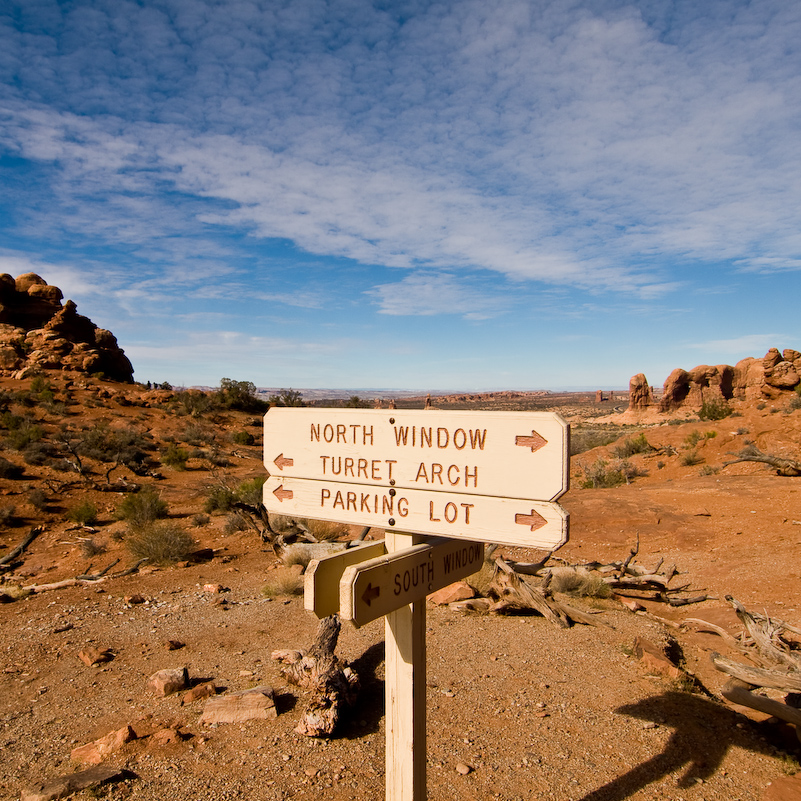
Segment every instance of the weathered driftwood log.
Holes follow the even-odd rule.
[[[547,588],[534,588],[518,577],[513,569],[503,559],[499,558],[495,560],[496,569],[490,587],[490,592],[498,598],[498,603],[493,607],[493,611],[501,612],[508,608],[532,608],[539,612],[549,621],[562,628],[567,628],[571,625],[566,613],[554,599],[547,594]]]
[[[0,560],[0,568],[10,563],[25,551],[30,544],[45,530],[44,526],[37,526],[32,528],[26,538],[15,548],[3,557]]]
[[[272,653],[272,658],[285,664],[281,672],[290,683],[312,690],[313,695],[295,729],[297,733],[314,737],[331,736],[339,721],[344,707],[354,702],[359,690],[359,679],[354,671],[335,656],[335,650],[341,626],[338,615],[332,615],[321,620],[314,642],[308,650],[277,650]]]
[[[801,660],[797,655],[793,654],[779,636],[781,631],[786,626],[778,621],[773,621],[768,617],[757,616],[750,613],[730,594],[724,597],[732,606],[762,655],[773,661],[794,670],[801,671]]]
[[[796,726],[796,736],[801,740],[801,711],[784,703],[751,692],[753,686],[736,678],[731,678],[724,686],[721,691],[723,697],[735,704],[748,707],[788,722]]]
[[[750,445],[743,449],[737,454],[731,453],[729,454],[737,457],[733,460],[725,462],[724,466],[747,461],[765,463],[777,469],[777,475],[791,477],[801,476],[801,461],[762,452],[754,446]]]
[[[753,686],[760,686],[787,692],[801,692],[801,673],[754,667],[733,661],[713,651],[711,658],[716,668],[721,671]]]

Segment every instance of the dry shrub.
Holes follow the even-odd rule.
[[[611,588],[602,578],[583,568],[559,567],[550,569],[551,579],[549,585],[550,591],[584,597],[607,598],[611,596]]]
[[[82,555],[86,558],[91,558],[106,552],[106,546],[90,537],[88,537],[79,539],[79,547]]]
[[[307,544],[301,543],[296,543],[286,547],[281,554],[281,560],[284,565],[288,567],[294,565],[302,565],[305,570],[312,558],[311,550]]]
[[[152,522],[138,529],[127,537],[125,541],[127,548],[136,559],[145,559],[154,564],[163,564],[183,560],[193,551],[197,549],[197,543],[191,535],[172,522]]]
[[[348,526],[344,524],[329,521],[305,519],[300,521],[318,541],[329,541],[336,540],[348,534]]]
[[[267,597],[293,596],[302,594],[304,589],[304,581],[303,576],[287,569],[278,569],[272,573],[261,591],[262,596]]]

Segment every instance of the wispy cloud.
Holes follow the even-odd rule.
[[[271,0],[257,5],[243,0],[163,0],[145,5],[87,0],[71,5],[21,2],[16,17],[0,16],[0,162],[4,172],[0,224],[8,237],[8,258],[31,262],[87,296],[98,286],[113,308],[142,319],[165,309],[246,299],[289,310],[326,309],[343,306],[342,285],[381,315],[501,320],[522,295],[554,289],[599,298],[597,303],[666,310],[666,297],[708,294],[706,283],[722,286],[801,269],[801,155],[796,141],[801,122],[801,6],[780,0],[753,3],[717,0],[695,7],[619,0],[404,2]],[[291,256],[266,252],[279,246],[295,250]]]
[[[729,354],[741,358],[748,356],[761,357],[772,347],[783,348],[788,341],[796,341],[795,338],[785,333],[770,333],[768,334],[754,334],[721,340],[711,340],[688,345],[693,349],[711,353]]]

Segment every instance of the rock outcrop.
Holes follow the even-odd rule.
[[[629,386],[629,410],[642,410],[647,408],[652,404],[651,390],[646,377],[643,373],[639,373],[631,378]]]
[[[7,274],[0,275],[0,375],[23,377],[39,370],[68,370],[90,374],[101,374],[112,380],[128,383],[133,382],[133,368],[111,332],[97,327],[91,320],[78,314],[76,304],[69,299],[62,305],[63,294],[59,288],[48,284],[36,273],[27,273],[15,279]]]
[[[659,407],[660,412],[669,413],[683,408],[697,410],[706,402],[737,400],[746,401],[756,401],[776,399],[794,390],[801,382],[801,352],[791,349],[779,350],[772,347],[763,358],[746,358],[734,365],[700,365],[689,371],[679,368],[674,369],[665,381]],[[629,411],[642,411],[652,403],[648,386],[644,374],[637,374],[630,380],[629,397]]]

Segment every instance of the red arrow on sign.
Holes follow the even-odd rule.
[[[532,509],[530,514],[515,514],[515,523],[525,525],[529,525],[532,532],[535,531],[543,526],[547,523],[546,519],[539,515],[536,511]]]
[[[285,458],[282,452],[274,461],[274,463],[281,471],[285,467],[292,467],[294,464],[294,460],[290,458]]]
[[[537,432],[532,429],[531,436],[521,435],[516,436],[514,445],[526,447],[530,447],[532,453],[538,450],[542,447],[547,444],[547,440],[537,433]]]
[[[272,492],[278,499],[281,503],[285,499],[289,500],[293,498],[293,491],[284,489],[283,486],[279,486]]]
[[[362,596],[362,600],[370,607],[372,600],[377,599],[380,595],[380,586],[373,587],[370,581]]]

